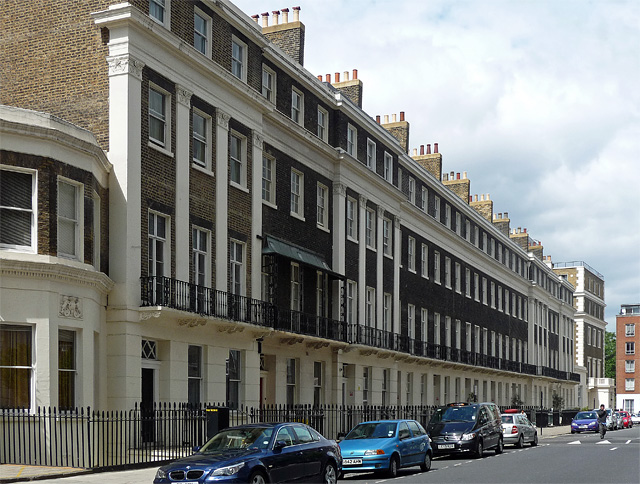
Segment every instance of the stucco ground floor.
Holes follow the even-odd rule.
[[[626,393],[622,394],[616,394],[616,403],[615,408],[620,410],[624,410],[630,413],[634,414],[640,411],[640,393],[630,394],[632,393]]]

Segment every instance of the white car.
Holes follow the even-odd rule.
[[[640,412],[636,413],[631,416],[631,420],[634,425],[636,424],[640,424]]]

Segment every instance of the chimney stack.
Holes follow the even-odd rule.
[[[362,102],[363,86],[362,81],[358,80],[357,75],[357,69],[352,69],[352,78],[351,80],[349,71],[344,71],[342,81],[338,72],[335,75],[335,81],[332,85],[343,94],[343,95],[360,108],[362,108]]]
[[[449,175],[445,175],[442,183],[446,186],[454,193],[466,203],[469,203],[470,195],[470,181],[471,180],[467,179],[466,172],[464,172],[464,176],[461,180],[460,173],[454,173],[456,172],[451,171]]]
[[[509,238],[511,233],[510,222],[507,211],[503,213],[498,213],[496,218],[495,214],[492,222],[495,227],[502,233]]]
[[[480,194],[480,201],[478,201],[478,195],[474,195],[474,200],[469,204],[473,208],[484,218],[488,221],[492,223],[493,215],[493,201],[490,200],[489,194],[486,194],[486,201],[485,198],[485,194]]]
[[[289,9],[275,10],[272,13],[274,18],[273,25],[269,26],[268,21],[268,13],[262,13],[262,33],[269,41],[280,48],[296,62],[303,66],[304,60],[305,26],[300,22],[299,17],[300,7],[293,7],[293,21],[289,23]],[[281,12],[283,15],[283,21],[279,24],[279,16]]]
[[[442,169],[442,156],[436,152],[437,153],[431,154],[431,144],[426,144],[426,154],[425,151],[425,145],[420,145],[420,154],[418,155],[414,154],[413,159],[420,165],[439,180],[443,180]],[[401,111],[401,120],[405,114]]]
[[[392,121],[389,123],[389,116],[385,114],[385,121],[383,127],[398,140],[405,153],[409,153],[409,123],[405,119],[403,110],[400,114],[400,121],[397,121],[397,117],[394,112],[391,116]]]

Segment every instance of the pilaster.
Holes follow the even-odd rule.
[[[189,281],[190,254],[189,239],[190,232],[189,215],[189,201],[190,149],[190,124],[191,100],[192,92],[179,85],[175,87],[177,95],[176,111],[176,196],[175,219],[176,232],[175,236],[176,244],[176,279],[183,281]]]
[[[251,297],[255,299],[261,299],[262,271],[262,245],[259,237],[262,237],[262,163],[264,139],[261,133],[253,130],[252,156],[253,164],[251,184],[251,201],[252,211],[251,218],[252,222],[251,231],[251,243],[250,245],[252,254],[251,261]],[[256,397],[256,402],[260,399]]]
[[[228,288],[228,209],[228,148],[229,126],[230,115],[219,109],[217,110],[216,137],[216,228],[215,234],[216,240],[216,267],[215,286],[216,290],[227,292]]]

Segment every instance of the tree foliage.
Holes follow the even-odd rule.
[[[605,378],[610,378],[615,379],[616,375],[616,333],[606,331],[605,334]]]

